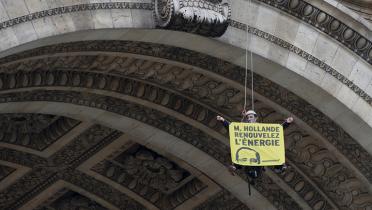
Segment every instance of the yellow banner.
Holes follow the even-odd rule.
[[[231,155],[233,163],[241,165],[252,166],[266,166],[281,165],[285,163],[285,150],[283,128],[281,125],[277,124],[249,123],[240,123],[234,122],[229,125],[230,142],[231,150]]]

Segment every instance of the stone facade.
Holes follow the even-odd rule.
[[[274,82],[275,78],[266,76],[262,71],[254,72],[255,108],[261,122],[281,122],[287,114],[295,115],[295,123],[285,132],[288,170],[277,175],[269,167],[253,187],[252,198],[247,195],[247,175],[239,169],[236,176],[231,176],[225,168],[231,163],[227,130],[215,120],[218,113],[230,120],[239,120],[244,100],[244,79],[245,69],[235,62],[241,58],[226,59],[212,54],[209,47],[227,45],[232,48],[242,43],[241,33],[255,41],[252,45],[259,43],[290,53],[328,75],[370,107],[371,95],[365,83],[327,60],[328,52],[308,51],[310,46],[287,39],[292,35],[261,24],[263,14],[270,20],[274,19],[278,9],[288,14],[279,17],[287,20],[292,16],[307,24],[305,28],[314,27],[331,46],[338,45],[337,52],[347,52],[354,55],[366,66],[370,66],[371,43],[368,36],[306,1],[252,1],[248,15],[257,14],[256,23],[242,21],[233,12],[238,11],[245,15],[243,7],[237,9],[238,1],[204,0],[165,0],[126,2],[87,2],[71,5],[64,2],[58,4],[46,3],[46,8],[38,8],[36,3],[22,2],[29,14],[24,14],[21,5],[18,13],[14,9],[15,3],[0,0],[0,10],[6,8],[9,12],[8,17],[1,19],[0,32],[19,29],[30,23],[37,32],[37,21],[71,17],[74,29],[65,28],[62,34],[92,29],[85,24],[91,22],[94,27],[106,24],[103,14],[110,14],[111,26],[104,26],[118,29],[147,27],[167,30],[150,30],[141,35],[141,28],[136,35],[143,41],[130,40],[130,30],[122,34],[127,40],[114,39],[85,41],[65,40],[58,44],[52,41],[46,46],[36,44],[31,49],[0,58],[0,209],[32,209],[45,210],[84,209],[222,209],[369,209],[372,205],[372,165],[369,145],[348,132],[339,122],[295,92]],[[180,37],[189,37],[181,32],[194,33],[189,36],[206,42],[207,50],[203,51],[203,42],[186,44],[182,47],[167,45],[156,39],[156,33],[173,35],[175,29]],[[273,55],[271,62],[282,64],[276,53],[261,55],[266,59]],[[17,46],[26,40],[18,35]],[[67,20],[59,23],[71,23]],[[221,37],[216,39],[204,37]]]
[[[194,126],[158,111],[133,104],[103,95],[89,95],[73,91],[53,90],[53,87],[66,87],[96,89],[131,96],[165,108],[179,113],[196,122],[200,122],[210,130],[225,135],[226,131],[214,121],[218,111],[231,118],[239,117],[240,104],[243,98],[239,91],[220,82],[211,80],[206,74],[189,74],[191,70],[164,63],[124,57],[90,56],[80,55],[76,57],[65,57],[61,56],[39,60],[26,59],[22,65],[13,62],[12,66],[2,65],[9,70],[5,76],[21,86],[13,85],[4,82],[3,89],[8,90],[29,87],[43,87],[48,89],[21,93],[6,93],[0,99],[1,103],[23,101],[53,101],[94,107],[123,115],[149,124],[172,134],[195,146],[224,164],[229,164],[229,157],[227,141],[212,138]],[[349,208],[358,208],[369,205],[369,201],[361,204],[355,202],[359,196],[369,196],[368,191],[359,184],[353,185],[352,189],[345,190],[342,186],[352,180],[358,180],[357,176],[338,160],[332,156],[326,145],[296,126],[288,131],[287,138],[288,157],[293,167],[287,173],[280,176],[282,180],[304,199],[305,205],[318,209]],[[193,178],[172,162],[161,161],[163,157],[154,152],[144,149],[127,149],[133,152],[121,152],[115,157],[102,161],[90,170],[99,174],[142,197],[160,209],[172,209],[204,190],[206,185],[198,179]],[[279,208],[300,208],[268,175],[255,188]],[[158,171],[166,165],[174,173],[183,174],[180,179],[169,174],[171,188],[177,189],[173,194],[176,198],[168,197],[169,187],[165,188],[168,184],[157,184],[166,180],[168,172],[146,183],[146,177],[154,177],[148,174],[148,169],[131,166],[131,158],[137,163],[147,160],[153,169]],[[53,156],[54,165],[61,166],[75,160],[81,153],[74,154],[67,151],[79,146],[68,145],[59,155]],[[263,122],[280,121],[280,115],[259,101],[255,102]],[[273,84],[256,75],[256,91],[265,90],[265,84],[272,89]],[[328,136],[330,142],[337,140],[334,144],[342,147],[342,141],[347,138],[348,145],[351,146],[350,138],[342,132],[343,138]],[[321,119],[304,115],[302,119],[312,121],[315,128],[320,128]],[[370,162],[366,153],[360,160],[365,165],[359,169],[364,171]],[[295,96],[284,90],[276,100],[283,100],[284,91],[290,98]],[[350,154],[346,151],[356,151],[357,143],[352,150],[339,150],[347,158]],[[358,192],[353,199],[348,200],[349,192]],[[138,49],[142,54],[146,54],[143,42]],[[50,49],[74,50],[67,46],[61,48],[51,47]],[[137,79],[151,81],[150,83],[143,83],[133,79]],[[335,190],[342,192],[342,196],[334,195]],[[141,182],[135,178],[134,174],[142,177]],[[73,173],[68,175],[69,179],[75,180]],[[53,66],[54,71],[42,70]],[[271,98],[275,99],[275,92],[271,91]],[[108,47],[108,43],[95,45]],[[181,95],[198,99],[190,100]],[[81,45],[92,47],[94,43]],[[133,51],[134,43],[128,43]],[[323,157],[323,153],[329,153],[329,157]],[[340,181],[336,183],[330,181],[336,179]],[[39,57],[39,53],[30,53]],[[331,129],[329,125],[322,128]],[[161,162],[150,162],[157,159]],[[364,176],[369,177],[366,170]],[[179,190],[182,197],[177,196]],[[87,151],[84,156],[90,156]],[[242,173],[241,178],[247,178]],[[76,43],[70,47],[77,47]],[[216,71],[219,69],[208,67]],[[221,96],[227,97],[223,101]],[[182,180],[189,180],[185,184]],[[220,66],[221,70],[227,67]],[[301,99],[296,99],[298,104]],[[329,131],[324,130],[324,135]],[[40,49],[42,53],[46,49]]]

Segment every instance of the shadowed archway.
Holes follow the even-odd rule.
[[[139,42],[111,41],[90,41],[55,45],[32,50],[5,58],[0,61],[1,76],[0,105],[2,113],[29,113],[67,117],[83,123],[79,126],[84,126],[88,133],[96,130],[107,131],[107,142],[98,140],[100,147],[87,143],[87,150],[93,150],[81,160],[87,160],[101,149],[112,143],[128,140],[117,140],[121,134],[128,135],[131,143],[110,158],[109,152],[99,155],[101,161],[93,161],[92,167],[84,168],[84,162],[72,160],[76,165],[70,163],[65,166],[54,163],[55,159],[47,160],[42,159],[43,151],[35,152],[35,148],[24,145],[25,141],[5,142],[1,144],[4,153],[21,152],[17,157],[25,157],[32,154],[34,159],[49,162],[53,165],[49,169],[47,164],[36,165],[31,163],[25,164],[22,159],[12,161],[11,156],[3,156],[5,161],[31,168],[34,172],[39,167],[53,174],[53,167],[62,167],[68,175],[64,180],[75,185],[81,185],[74,182],[77,173],[97,179],[122,192],[139,203],[143,202],[147,208],[173,209],[181,206],[194,196],[206,189],[217,193],[230,194],[238,200],[230,203],[239,206],[243,203],[251,208],[263,207],[282,209],[351,209],[366,208],[371,204],[369,190],[371,177],[370,170],[371,166],[370,155],[345,132],[315,108],[289,91],[260,76],[255,75],[256,108],[262,122],[280,122],[287,114],[295,115],[296,123],[286,133],[286,145],[288,161],[291,167],[286,173],[277,175],[268,170],[256,187],[258,197],[248,198],[244,173],[237,177],[230,176],[223,167],[231,162],[226,132],[214,119],[218,112],[230,119],[237,119],[242,108],[243,70],[232,64],[197,52],[169,46]],[[169,158],[176,170],[191,174],[204,174],[205,178],[194,179],[185,177],[185,181],[176,190],[184,190],[183,186],[192,185],[193,193],[171,206],[163,206],[162,200],[170,197],[155,196],[156,192],[148,196],[149,191],[134,187],[128,183],[121,183],[114,171],[125,170],[106,166],[124,157],[125,161],[131,158],[142,157],[143,152],[147,154],[143,156],[152,159]],[[16,208],[31,205],[33,197],[20,190],[12,197],[5,199],[4,207]],[[44,188],[32,188],[40,183],[36,182],[28,188],[38,195],[45,189],[53,188],[52,184],[62,178],[43,179]],[[99,197],[117,208],[121,205],[92,190],[83,187],[89,193]],[[65,147],[59,148],[62,153],[74,148],[74,140],[68,140]],[[198,201],[201,205],[209,205],[206,196]],[[19,186],[29,177],[25,176],[13,184]],[[50,157],[59,153],[55,151],[43,156]],[[95,127],[87,122],[95,123],[105,127]],[[61,184],[60,189],[73,189]],[[75,194],[76,190],[60,196]],[[252,202],[254,198],[260,199],[258,203]],[[58,205],[58,197],[55,202],[49,205]],[[147,148],[139,149],[142,145]]]

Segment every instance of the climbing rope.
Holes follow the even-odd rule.
[[[252,45],[252,37],[249,32],[249,28],[248,23],[247,21],[246,28],[246,37],[245,56],[245,75],[244,94],[244,104],[243,111],[246,111],[247,109],[247,91],[248,87],[247,83],[248,79],[248,53],[249,41]],[[254,76],[253,74],[254,72],[253,57],[252,48],[250,51],[250,61],[251,81],[251,109],[254,110]],[[248,3],[248,7],[247,12],[251,7],[251,0],[249,0]]]
[[[246,25],[246,38],[245,55],[245,76],[244,93],[244,104],[243,111],[246,111],[247,101],[247,82],[248,78],[247,80],[248,74],[248,33],[249,35],[248,30],[248,25]]]

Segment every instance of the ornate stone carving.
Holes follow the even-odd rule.
[[[193,210],[249,210],[249,208],[247,207],[234,197],[227,191],[223,190],[212,197],[202,204]]]
[[[155,0],[155,18],[159,27],[164,28],[183,31],[200,34],[200,35],[216,37],[223,35],[227,28],[231,13],[228,3],[221,3],[221,1],[199,0]]]
[[[28,133],[38,133],[48,127],[55,121],[57,117],[55,116],[50,115],[34,114],[4,114],[0,115],[0,129],[5,132],[9,133],[13,133],[13,132],[25,134]]]
[[[68,13],[80,12],[83,11],[111,9],[135,9],[152,10],[153,8],[152,4],[148,3],[128,2],[108,2],[104,3],[97,3],[79,4],[54,8],[47,10],[40,11],[19,17],[14,18],[0,23],[0,30],[6,28],[19,24],[37,19],[44,18],[49,16],[60,15]]]
[[[206,187],[201,181],[191,176],[189,172],[181,168],[174,163],[154,152],[141,146],[136,145],[111,160],[106,160],[93,167],[92,170],[106,177],[115,181],[140,195],[161,209],[173,209],[183,202],[189,199],[198,193]]]
[[[118,84],[129,84],[133,88],[125,89],[123,85],[123,89],[118,88],[110,89],[113,87],[118,87],[118,85],[111,86],[107,86],[107,88],[112,90],[137,97],[141,97],[144,99],[152,101],[155,103],[159,103],[172,109],[174,109],[174,105],[167,106],[169,101],[175,101],[171,97],[164,100],[163,96],[166,96],[178,98],[180,97],[169,93],[164,92],[161,94],[157,94],[153,91],[159,91],[156,87],[146,85],[144,86],[135,82],[127,80],[118,80],[96,73],[94,77],[98,80],[92,80],[91,84],[103,84],[101,80],[105,81],[105,84],[109,84],[111,80],[112,81],[118,81],[117,85]],[[67,81],[88,81],[89,75],[90,73],[79,72],[75,72],[63,71],[63,74],[58,71],[54,71],[55,77],[50,74],[49,78],[53,78],[53,84],[49,85],[55,85],[62,84],[60,81],[61,75],[66,75],[67,77],[66,84],[72,84]],[[328,209],[329,206],[323,197],[317,193],[309,183],[303,182],[307,184],[304,189],[300,188],[297,192],[303,196],[310,191],[314,193],[314,197],[308,200],[310,206],[318,204],[324,209]],[[269,119],[265,119],[272,113],[271,109],[263,107],[260,103],[256,103],[260,115],[263,120],[272,121],[272,117]],[[199,118],[197,113],[193,114],[189,114],[192,109],[189,108],[185,109],[175,109],[175,111],[178,111],[196,120],[203,120],[203,118]],[[190,107],[190,104],[186,103],[185,99],[181,99],[178,106],[183,107]],[[115,65],[118,69],[124,68],[131,69],[130,66]],[[212,127],[210,128],[218,129],[218,127],[214,127],[213,123],[206,121],[205,123]],[[117,109],[113,106],[114,102],[108,102],[112,105],[106,105],[115,111]],[[141,65],[134,69],[139,70],[139,75],[141,75],[142,69]],[[153,114],[149,114],[154,120],[160,117]],[[302,181],[303,177],[297,173],[296,177]],[[213,116],[213,120],[216,114],[209,111],[206,112]],[[99,66],[95,66],[95,69],[100,72],[102,71]],[[297,183],[288,182],[291,186],[295,187]],[[197,84],[198,78],[205,78],[203,77],[196,77],[195,81]],[[74,64],[76,60],[71,59],[67,59],[65,60],[71,60]],[[75,83],[75,86],[81,86],[82,84]],[[22,75],[22,72],[18,72],[17,75]],[[138,63],[134,58],[133,63]],[[126,60],[114,63],[126,62]],[[70,69],[68,65],[63,67]],[[40,74],[40,72],[36,71],[35,74]],[[123,75],[131,75],[125,73],[125,70]],[[106,86],[102,86],[100,87],[106,89]],[[138,95],[140,89],[142,94]],[[100,62],[104,62],[104,60],[100,59]],[[85,82],[83,87],[87,87]],[[111,71],[110,68],[105,71]],[[197,105],[193,105],[192,107],[197,107]],[[88,71],[90,69],[82,69]],[[121,106],[117,105],[118,109]],[[63,59],[58,61],[65,61]],[[21,79],[25,77],[20,76]],[[43,86],[45,84],[38,84]],[[86,60],[92,60],[91,58]],[[46,80],[45,83],[49,83]],[[153,93],[151,94],[145,94],[147,93]],[[202,108],[198,108],[199,111]],[[208,145],[214,145],[213,143]],[[265,188],[263,191],[267,190]],[[165,121],[165,118],[162,119]],[[158,122],[161,124],[161,121]],[[155,62],[155,66],[157,65]],[[105,99],[106,101],[109,99]],[[278,120],[282,120],[281,118]]]
[[[318,143],[317,140],[307,135],[297,131],[294,131],[287,136],[287,144],[290,145],[287,153],[288,157],[294,161],[298,167],[299,167],[315,182],[335,201],[337,201],[337,205],[342,209],[364,209],[369,206],[372,206],[372,196],[369,194],[368,189],[364,189],[360,182],[356,178],[351,171],[346,168],[325,148]],[[292,180],[295,172],[288,171],[283,180]],[[298,181],[297,185],[298,185],[297,189],[302,191],[301,185],[303,181]],[[319,207],[320,207],[321,203],[313,205]],[[305,196],[306,198],[310,198],[311,194]]]
[[[43,55],[51,53],[62,52],[97,51],[103,51],[124,52],[154,56],[186,63],[199,67],[240,83],[244,85],[244,70],[236,66],[224,61],[198,53],[183,49],[160,45],[137,42],[102,41],[102,42],[97,41],[95,42],[84,42],[56,45],[35,50],[28,51],[2,59],[0,63],[4,64],[7,62],[29,57]],[[368,179],[372,179],[372,169],[371,158],[367,151],[366,151],[347,134],[328,118],[309,104],[292,93],[265,79],[255,74],[255,91],[287,109],[300,117],[312,127],[320,132],[324,137],[328,139],[347,157],[352,160]],[[230,103],[239,97],[231,97]],[[239,101],[234,104],[240,104]]]
[[[336,70],[318,58],[317,58],[303,50],[273,35],[263,31],[239,22],[233,20],[229,23],[233,27],[246,31],[248,26],[248,32],[266,40],[300,56],[307,61],[312,63],[329,74],[352,90],[356,94],[372,106],[372,97],[369,95],[353,82]]]
[[[21,86],[19,87],[40,86],[53,86],[58,85],[80,87],[97,88],[127,94],[157,103],[179,112],[193,119],[198,120],[213,129],[219,130],[212,118],[204,117],[198,119],[198,116],[216,115],[206,108],[208,115],[199,115],[205,107],[196,108],[197,104],[192,105],[187,100],[179,95],[192,88],[197,83],[199,78],[206,78],[197,76],[185,89],[177,88],[177,80],[182,81],[181,76],[172,84],[173,79],[167,80],[167,74],[161,74],[157,82],[149,78],[156,78],[160,71],[153,71],[149,68],[154,74],[149,76],[135,76],[140,79],[148,79],[171,89],[180,90],[181,93],[170,94],[169,92],[150,85],[137,83],[129,80],[116,78],[96,73],[86,73],[70,71],[55,71],[55,75],[47,78],[53,78],[53,82],[49,84],[48,80],[41,80],[32,78],[45,78],[49,71],[34,71],[36,77],[28,72],[29,86]],[[126,105],[106,97],[93,96],[89,97],[75,93],[63,94],[52,92],[43,94],[35,92],[31,93],[24,92],[17,95],[3,95],[0,101],[5,102],[14,100],[19,101],[47,100],[72,103],[100,108],[122,114],[155,126],[181,138],[199,148],[224,163],[229,163],[228,148],[224,148],[223,144],[216,145],[212,138],[204,138],[204,134],[185,124],[152,110],[143,112],[143,108]],[[355,158],[355,164],[363,171],[365,175],[369,176],[368,168],[370,167],[369,155],[344,132],[315,109],[291,93],[260,77],[255,74],[256,91],[292,111],[320,132],[335,145],[342,149],[341,151],[350,158]],[[177,60],[201,67],[239,82],[243,82],[241,69],[220,60],[181,49],[172,49],[165,46],[151,45],[140,43],[127,43],[119,42],[110,47],[108,42],[98,46],[93,43],[81,45],[79,49],[77,45],[64,47],[55,46],[49,51],[40,52],[45,53],[85,49],[104,50],[113,47],[114,51],[121,51],[151,55],[150,51],[161,57]],[[260,186],[259,190],[265,193],[272,190],[271,195],[275,192],[274,201],[279,205],[294,206],[281,190],[268,179]],[[145,64],[137,65],[121,65],[120,62],[129,62],[124,59],[121,61],[116,59],[109,72],[113,73],[115,68],[133,68],[141,74],[145,72]],[[325,203],[321,203],[322,199],[316,193],[313,199],[307,200],[310,206],[316,206],[325,209],[330,207]],[[271,108],[258,106],[260,117],[265,120],[265,116],[275,113]],[[297,193],[306,197],[307,193],[313,190],[311,186],[302,188],[298,187]],[[9,76],[22,85],[23,72],[18,72],[16,76]],[[296,187],[295,181],[307,178],[298,178],[299,174],[295,173],[295,178],[286,182],[292,186]],[[124,70],[123,77],[127,77],[136,75],[130,70]],[[356,202],[365,196],[362,187],[358,192],[362,192],[361,197],[352,200]],[[185,128],[187,132],[173,128],[174,126]],[[93,66],[88,65],[90,70],[94,70]],[[7,82],[3,88],[9,88]],[[83,65],[82,70],[89,70]],[[99,65],[95,70],[101,71]],[[282,116],[276,114],[280,121]],[[41,53],[34,50],[35,55]],[[348,154],[351,150],[357,152]],[[353,180],[353,175],[347,177]],[[71,66],[58,64],[57,66]],[[180,74],[188,71],[182,70]],[[185,83],[179,83],[179,87]],[[270,116],[270,122],[274,121]],[[304,181],[306,186],[310,184]],[[212,97],[215,93],[207,96]],[[368,202],[362,204],[368,205]]]
[[[158,111],[117,99],[99,95],[74,92],[54,91],[33,91],[29,92],[20,92],[13,94],[4,94],[0,96],[0,103],[10,100],[11,101],[41,101],[52,101],[70,103],[85,106],[93,107],[113,112],[141,121],[150,125],[156,127],[189,143],[210,155],[225,165],[230,164],[230,159],[229,148],[224,144],[208,135],[204,132],[190,125]],[[288,209],[299,209],[298,204],[282,190],[280,188],[277,184],[271,181],[266,181],[260,185],[259,191],[267,196],[267,197],[273,204],[279,208]],[[177,102],[173,99],[169,101]]]
[[[226,3],[222,3],[218,0],[155,0],[155,16],[159,26],[165,28],[184,31],[209,36],[220,36],[224,33],[228,26],[228,21],[231,15],[230,6]],[[100,3],[80,4],[55,8],[50,9],[33,13],[5,21],[0,23],[0,30],[9,27],[22,23],[45,17],[63,14],[83,11],[109,9],[134,9],[153,10],[154,8],[152,4],[148,3],[124,2],[108,2],[106,3]]]
[[[46,163],[45,159],[38,156],[28,153],[0,147],[0,160],[6,161],[8,162],[17,163],[15,164],[26,166],[31,168],[37,165],[47,164]],[[23,158],[18,158],[21,157]]]
[[[45,17],[75,12],[91,10],[112,9],[132,9],[155,10],[156,17],[161,27],[168,27],[169,23],[169,19],[177,8],[180,17],[184,16],[197,20],[198,24],[193,23],[181,18],[183,24],[172,26],[177,30],[187,31],[209,36],[215,36],[225,31],[227,27],[225,24],[219,24],[211,27],[210,22],[213,20],[218,20],[224,17],[228,23],[231,13],[229,5],[222,4],[220,0],[157,0],[156,9],[151,3],[121,2],[93,3],[85,4],[80,4],[49,9],[14,18],[0,23],[0,30],[6,28],[22,23]],[[372,65],[372,42],[345,24],[303,0],[294,1],[286,0],[281,1],[257,0],[257,1],[265,3],[284,11],[291,15],[301,19],[323,31],[349,48]],[[196,27],[200,25],[200,18],[202,17],[208,17],[205,19],[201,19],[205,22],[209,23],[208,32]],[[202,11],[210,11],[209,15],[197,16]],[[180,11],[180,6],[187,7],[187,13],[185,9]],[[196,14],[197,17],[190,15],[188,14]],[[204,23],[203,27],[207,27]],[[182,27],[186,25],[190,27]]]
[[[85,190],[92,193],[109,202],[114,205],[120,209],[137,210],[146,210],[143,206],[127,196],[127,195],[119,191],[105,183],[99,181],[92,177],[80,172],[76,170],[74,171],[68,171],[65,175],[64,179],[69,182],[75,185],[80,187]]]
[[[0,141],[3,142],[20,145],[41,151],[46,148],[72,129],[80,123],[75,120],[69,118],[49,115],[33,114],[0,114]]]
[[[304,21],[322,31],[338,41],[343,45],[347,47],[365,60],[370,64],[372,64],[372,42],[367,38],[342,22],[329,14],[312,5],[304,0],[295,0],[297,1],[285,0],[276,1],[268,0],[256,0],[269,5],[279,9],[291,15]]]
[[[75,168],[92,155],[101,149],[106,145],[119,137],[122,133],[99,125],[96,125],[89,128],[70,143],[51,157],[47,159],[37,157],[12,150],[4,153],[5,157],[2,154],[2,149],[0,155],[0,159],[21,164],[25,162],[32,170],[10,187],[0,193],[0,209],[16,209],[45,189],[60,179],[64,179],[71,182],[76,185],[84,187],[92,185],[100,186],[96,189],[91,189],[91,192],[99,195],[106,200],[109,196],[108,202],[112,201],[114,205],[120,206],[126,206],[131,199],[125,198],[125,196],[103,183],[98,183],[94,179],[73,171]],[[137,204],[132,204],[136,207],[141,207]],[[101,195],[105,193],[108,195]],[[115,197],[113,194],[117,194]]]
[[[293,167],[298,165],[287,164],[288,168],[285,173],[279,174],[279,175],[282,179],[284,181],[297,193],[301,196],[308,205],[314,209],[330,210],[333,209],[338,208],[336,204],[334,204],[332,200],[327,200],[327,197],[323,196],[321,191],[323,187],[316,189],[317,185],[314,186],[313,184],[309,183],[308,177],[305,177],[299,173],[299,172]]]
[[[20,72],[27,71],[25,72],[33,71],[37,69],[49,69],[52,65],[56,69],[70,69],[78,71],[83,71],[106,72],[127,78],[127,77],[150,81],[176,90],[190,97],[195,98],[210,106],[213,109],[223,113],[227,113],[234,117],[239,117],[242,107],[243,93],[221,82],[206,76],[200,73],[192,72],[192,69],[187,69],[172,65],[154,61],[148,61],[141,59],[129,57],[115,57],[102,55],[94,56],[64,56],[52,57],[41,59],[30,60],[20,63],[15,63],[8,65],[4,65],[0,66],[0,71],[12,73],[19,72],[22,76],[16,78],[12,76],[9,77],[21,84],[24,80],[31,81],[30,77]],[[40,72],[43,76],[47,76],[49,80],[55,80],[59,75],[47,72],[46,75]],[[5,81],[3,85],[0,89],[8,89],[10,85]],[[0,82],[3,80],[0,75]]]
[[[176,188],[178,188],[182,181],[189,177],[191,175],[186,171],[179,167],[174,163],[152,151],[146,148],[141,147],[133,154],[122,154],[114,160],[124,165],[124,171],[135,178],[134,182],[148,186],[161,191],[162,192],[168,194],[172,193]]]
[[[109,209],[103,207],[99,204],[86,197],[80,194],[72,191],[68,191],[60,197],[55,200],[47,205],[43,204],[44,205],[37,208],[35,209],[37,210],[107,210]]]

